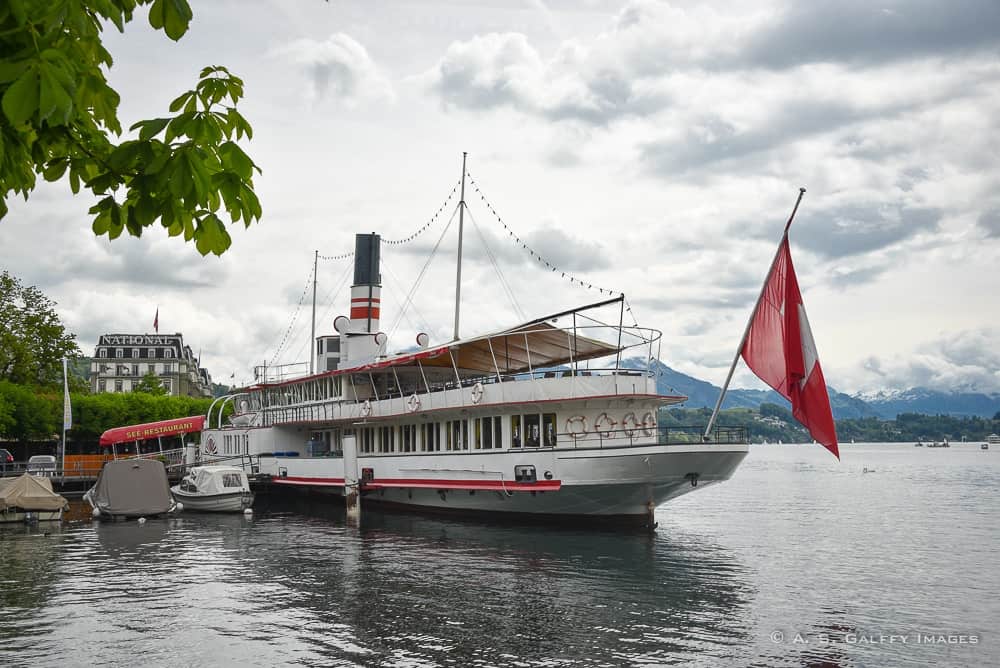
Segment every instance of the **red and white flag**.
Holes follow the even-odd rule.
[[[812,437],[839,458],[837,438],[827,389],[801,296],[789,249],[787,233],[783,239],[770,274],[754,313],[748,333],[741,350],[741,355],[749,367],[758,377],[791,402],[794,417],[807,428]]]
[[[155,334],[156,333],[158,333],[158,307],[157,307],[153,325]]]

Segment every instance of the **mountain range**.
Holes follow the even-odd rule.
[[[852,396],[829,387],[831,406],[835,419],[844,419],[873,417],[890,421],[901,413],[918,413],[930,415],[949,415],[958,417],[975,416],[991,418],[1000,411],[1000,394],[992,394],[965,392],[949,392],[919,387],[901,391],[886,391]],[[663,394],[679,394],[689,397],[683,406],[688,408],[715,407],[721,388],[710,383],[677,371],[657,360],[653,365],[657,375],[657,390]],[[763,403],[771,403],[787,407],[789,402],[772,390],[729,389],[722,408],[757,408]],[[643,359],[623,360],[623,364],[635,368],[645,367]]]

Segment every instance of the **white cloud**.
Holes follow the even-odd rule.
[[[389,80],[370,57],[365,47],[350,36],[342,33],[336,33],[321,41],[305,38],[296,40],[283,47],[275,50],[275,54],[291,60],[305,72],[310,82],[310,96],[318,102],[330,101],[350,107],[366,103],[391,102],[396,98]]]

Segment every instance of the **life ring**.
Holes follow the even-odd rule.
[[[421,408],[421,402],[418,396],[414,392],[407,400],[407,407],[410,412],[415,412]]]
[[[372,413],[372,406],[370,400],[365,400],[362,405],[360,410],[363,417],[369,417]]]
[[[599,433],[604,436],[610,436],[617,422],[605,412],[598,416],[598,417],[595,421],[594,428],[595,432]]]
[[[626,436],[630,438],[633,437],[636,431],[639,427],[639,423],[634,413],[629,411],[622,419],[622,428]]]
[[[655,417],[652,412],[647,412],[643,417],[641,425],[643,431],[646,436],[653,436],[656,431],[657,425]]]
[[[484,389],[481,382],[477,382],[473,387],[471,391],[471,399],[474,404],[479,404],[483,397],[484,393]]]
[[[587,433],[588,429],[587,420],[585,416],[578,415],[567,418],[565,425],[565,432],[571,436],[575,436]]]
[[[208,454],[217,454],[217,447],[213,437],[210,436],[207,440],[205,447],[205,452]]]

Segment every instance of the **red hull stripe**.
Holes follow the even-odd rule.
[[[514,491],[558,491],[561,487],[561,480],[543,480],[532,483],[523,483],[495,480],[452,480],[430,479],[402,479],[381,478],[363,483],[365,489],[401,488],[455,490]],[[344,480],[335,478],[290,477],[275,478],[271,481],[277,484],[328,486],[344,486]]]

